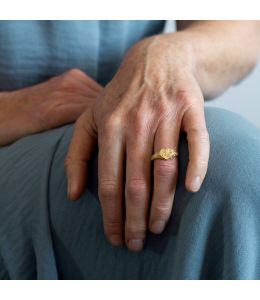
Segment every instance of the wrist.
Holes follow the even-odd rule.
[[[215,81],[213,80],[214,87],[212,89],[212,74],[219,68],[219,64],[212,60],[212,43],[205,32],[195,29],[189,29],[181,31],[175,33],[163,34],[159,36],[159,43],[164,51],[161,51],[169,57],[169,61],[173,61],[173,67],[175,71],[180,70],[179,77],[188,76],[192,76],[197,82],[200,87],[205,98],[213,98],[219,91]]]
[[[137,64],[137,69],[139,70],[143,69],[144,76],[148,74],[150,78],[158,79],[159,78],[161,82],[167,82],[169,83],[177,80],[181,80],[187,78],[196,77],[198,72],[197,71],[198,60],[194,52],[194,48],[187,35],[185,35],[178,32],[177,33],[165,34],[161,34],[150,37],[140,41],[131,48],[128,52],[123,63],[130,69],[132,65]]]

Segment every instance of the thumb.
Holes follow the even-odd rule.
[[[83,193],[86,187],[88,166],[89,162],[91,158],[94,153],[97,146],[97,137],[96,130],[94,125],[93,114],[92,109],[90,108],[82,114],[76,123],[74,133],[65,162],[65,164],[68,182],[68,196],[70,200],[77,200]]]

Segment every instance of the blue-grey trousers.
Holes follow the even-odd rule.
[[[0,148],[0,279],[260,279],[260,130],[239,115],[218,108],[206,108],[206,119],[211,141],[211,150],[208,173],[200,191],[196,194],[185,191],[184,182],[188,158],[187,140],[184,134],[180,137],[179,154],[179,176],[173,210],[170,221],[164,233],[160,235],[148,234],[144,250],[138,253],[131,252],[125,247],[114,248],[106,241],[103,229],[102,214],[97,194],[97,155],[93,158],[90,170],[90,180],[87,190],[79,202],[70,202],[67,198],[67,183],[64,166],[64,161],[73,131],[73,124],[43,133],[26,137],[8,146]]]

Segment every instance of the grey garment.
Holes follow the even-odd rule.
[[[102,213],[97,194],[98,180],[97,175],[97,155],[93,158],[90,170],[90,180],[86,191],[79,202],[70,202],[67,198],[67,183],[64,166],[64,161],[73,131],[72,125],[24,138],[11,145],[0,149],[0,278],[5,279],[170,279],[260,279],[260,228],[259,224],[260,206],[260,130],[238,115],[224,110],[213,108],[206,108],[206,118],[211,140],[211,152],[208,173],[200,191],[194,194],[186,191],[184,185],[185,176],[188,159],[188,150],[185,134],[181,135],[179,147],[179,175],[173,211],[170,221],[164,233],[158,236],[148,233],[145,249],[138,253],[130,252],[126,247],[114,248],[105,239],[102,221]]]

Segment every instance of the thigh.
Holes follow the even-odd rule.
[[[51,131],[26,137],[8,146],[0,148],[0,267],[4,274],[0,277],[9,277],[13,279],[46,278],[57,278],[56,268],[49,223],[49,196],[48,192],[49,182],[49,174],[55,152],[57,150],[59,143],[68,127],[63,127]]]
[[[97,154],[92,160],[89,175],[88,186],[80,201],[72,202],[67,199],[67,183],[64,165],[64,161],[73,131],[71,125],[45,133],[25,138],[10,146],[0,149],[0,260],[1,276],[13,278],[110,279],[179,279],[260,277],[258,252],[259,244],[258,216],[260,212],[259,198],[260,192],[258,183],[260,159],[260,134],[258,129],[238,115],[223,110],[210,108],[206,110],[206,118],[211,140],[211,153],[208,174],[200,191],[195,194],[187,192],[184,185],[186,169],[188,161],[188,149],[185,135],[181,135],[179,149],[179,175],[173,210],[169,223],[164,233],[160,235],[148,234],[144,250],[138,253],[132,253],[126,247],[114,248],[106,241],[103,229],[102,214],[97,194],[98,179],[97,174]]]
[[[64,136],[56,153],[51,172],[50,189],[50,216],[56,260],[60,278],[131,279],[162,279],[179,278],[184,279],[253,277],[257,276],[252,266],[255,261],[248,261],[247,256],[250,252],[254,258],[258,248],[249,241],[254,241],[258,220],[256,211],[260,213],[259,185],[255,182],[260,175],[259,170],[256,166],[260,159],[260,131],[250,123],[238,115],[221,109],[206,108],[206,118],[211,140],[211,153],[208,173],[205,181],[200,191],[195,194],[187,192],[184,185],[188,158],[188,148],[185,135],[181,135],[179,149],[179,175],[173,210],[169,223],[164,233],[160,235],[154,235],[148,232],[146,243],[143,251],[138,253],[132,253],[125,247],[117,248],[112,246],[107,242],[103,231],[102,214],[97,194],[97,155],[93,160],[90,169],[90,177],[87,190],[79,201],[71,202],[67,200],[67,184],[64,166],[64,161],[72,133],[71,127]]]
[[[89,168],[89,179],[87,183],[87,188],[83,196],[77,201],[69,201],[67,198],[67,181],[65,173],[64,161],[71,138],[73,128],[69,128],[64,135],[54,158],[50,173],[50,221],[57,267],[60,279],[150,279],[171,277],[172,270],[170,261],[174,258],[174,243],[176,227],[174,216],[172,217],[166,233],[160,236],[156,236],[148,232],[146,246],[142,252],[136,253],[129,251],[125,246],[121,247],[114,247],[109,244],[105,237],[103,227],[102,212],[98,197],[98,175],[97,173],[98,153],[93,159]]]
[[[182,190],[182,182],[178,187],[178,193],[175,198],[174,212],[177,216],[179,225],[177,242],[178,248],[176,255],[178,259],[174,268],[178,270],[178,277],[192,279],[202,278],[207,279],[260,279],[260,257],[259,253],[260,245],[259,217],[260,211],[260,129],[239,115],[222,109],[214,108],[205,108],[206,118],[211,144],[210,158],[207,175],[200,191],[194,194],[189,194]],[[185,175],[186,167],[186,161],[180,160],[180,180]],[[180,151],[185,151],[186,145]]]

